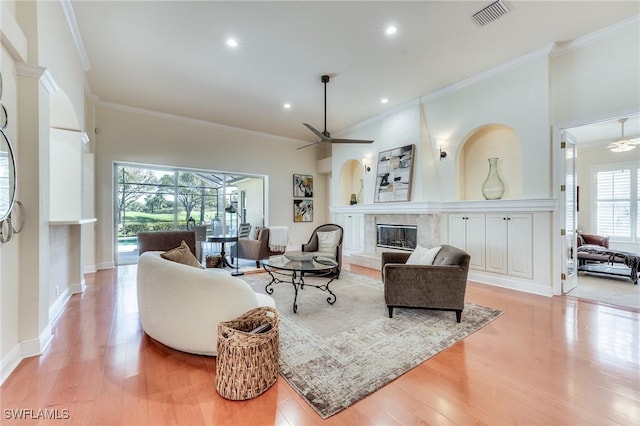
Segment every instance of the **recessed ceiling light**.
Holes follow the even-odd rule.
[[[386,28],[385,33],[390,36],[395,34],[397,32],[397,28],[395,26],[391,25]]]
[[[231,48],[236,48],[238,45],[238,43],[236,39],[232,38],[228,38],[226,41],[227,46]]]
[[[380,102],[383,104],[384,104],[388,103],[388,99],[386,98],[382,98]]]
[[[286,103],[282,106],[286,109],[290,109],[291,108],[291,104],[290,103]]]

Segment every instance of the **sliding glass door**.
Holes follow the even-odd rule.
[[[249,223],[254,227],[264,225],[264,177],[208,171],[119,163],[114,166],[115,185],[114,214],[116,220],[114,230],[116,252],[115,257],[117,265],[132,264],[137,262],[137,232],[152,231],[206,228],[206,235],[236,234],[239,223]],[[207,245],[204,249],[215,250]]]

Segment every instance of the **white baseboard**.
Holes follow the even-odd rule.
[[[547,284],[530,281],[510,276],[504,276],[504,277],[493,274],[482,273],[481,271],[476,271],[470,270],[468,276],[468,280],[481,283],[528,293],[544,296],[551,297],[553,294],[551,283]]]
[[[31,339],[20,342],[21,350],[21,357],[24,358],[40,355],[44,352],[51,342],[53,338],[53,336],[50,324],[48,324],[37,339]]]
[[[80,283],[72,284],[69,285],[69,289],[71,294],[75,294],[82,293],[86,290],[86,282],[84,278],[83,277]]]
[[[16,344],[9,352],[5,357],[3,357],[0,363],[0,386],[6,380],[15,369],[21,361],[23,359],[20,355],[21,350],[20,348],[20,344]]]
[[[43,331],[37,339],[31,339],[23,341],[14,346],[2,360],[0,363],[0,384],[2,384],[11,374],[23,359],[40,355],[45,351],[52,341],[53,337],[50,325],[47,325]]]
[[[69,286],[53,303],[49,308],[49,324],[54,324],[63,312],[72,294],[73,294]]]
[[[97,267],[94,263],[93,265],[85,265],[83,269],[83,273],[85,274],[98,272],[97,271]]]
[[[97,266],[97,270],[112,269],[116,266],[115,265],[114,262],[101,262],[103,263],[99,263],[95,266]]]

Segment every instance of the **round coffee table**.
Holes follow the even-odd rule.
[[[331,291],[329,285],[336,277],[335,270],[339,264],[335,260],[323,257],[298,255],[300,253],[291,253],[288,259],[287,254],[283,255],[272,256],[262,261],[263,268],[269,273],[272,278],[271,282],[265,286],[265,290],[268,294],[272,294],[274,290],[271,286],[275,283],[289,282],[293,285],[294,291],[293,312],[297,314],[297,300],[298,290],[308,286],[316,288],[329,293],[327,300],[329,304],[333,305],[337,299],[335,294]],[[315,277],[330,277],[329,281],[323,285],[319,285],[309,284],[304,282],[304,274],[312,275]],[[273,274],[277,274],[289,277],[291,280],[282,280]],[[290,260],[292,259],[302,259],[300,260]]]

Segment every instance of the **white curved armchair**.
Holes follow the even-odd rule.
[[[215,356],[217,352],[217,327],[219,322],[233,319],[256,307],[263,306],[275,307],[275,301],[269,296],[255,293],[247,283],[220,270],[201,269],[160,258],[160,251],[148,251],[141,255],[138,262],[137,279],[137,294],[140,320],[144,330],[150,337],[172,348],[190,353]]]

